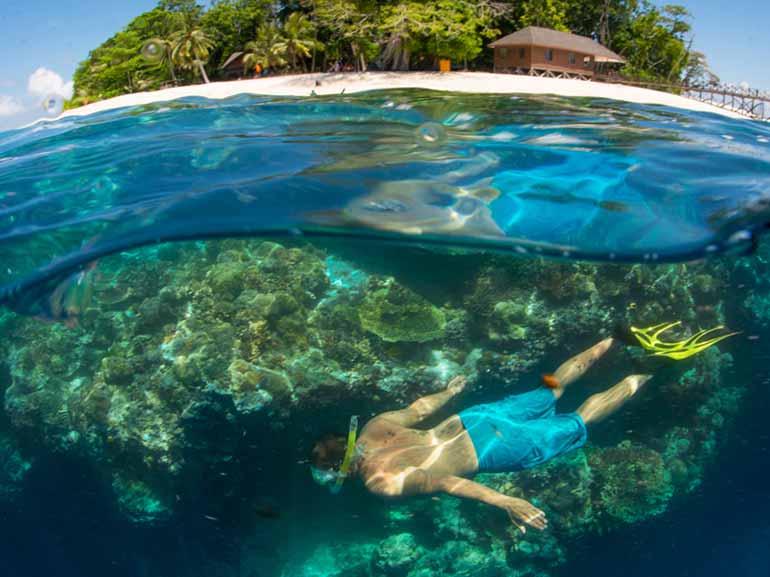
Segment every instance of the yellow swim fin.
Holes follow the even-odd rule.
[[[646,328],[630,327],[631,332],[645,349],[652,351],[653,356],[665,356],[679,361],[694,355],[725,339],[740,333],[738,332],[730,332],[715,337],[705,338],[709,335],[727,328],[722,325],[709,329],[699,331],[686,339],[669,342],[660,340],[659,336],[670,329],[681,324],[681,320],[670,323],[662,323]]]

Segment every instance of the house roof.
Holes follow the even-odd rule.
[[[615,62],[624,63],[625,59],[592,39],[587,37],[546,28],[530,26],[512,33],[489,44],[491,48],[525,45],[535,45],[566,50],[594,56],[597,62]]]
[[[239,51],[231,54],[229,58],[218,68],[222,69],[227,68],[230,64],[234,62],[245,53]]]

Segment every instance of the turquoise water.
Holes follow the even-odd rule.
[[[0,419],[0,549],[12,575],[443,577],[615,574],[715,575],[718,567],[740,566],[747,575],[767,575],[762,543],[770,509],[762,480],[770,462],[763,407],[770,406],[767,368],[770,315],[770,246],[761,235],[769,220],[770,128],[762,123],[665,108],[589,99],[461,95],[412,90],[317,98],[240,97],[223,101],[192,99],[68,118],[0,134],[0,387],[3,409]],[[632,373],[654,377],[610,417],[588,427],[587,445],[529,470],[477,475],[475,480],[502,495],[524,499],[545,512],[550,526],[521,532],[500,508],[439,493],[393,501],[370,494],[359,480],[349,479],[338,496],[313,483],[308,464],[313,443],[328,432],[344,433],[353,414],[362,422],[442,390],[457,374],[468,377],[466,390],[420,426],[426,430],[463,409],[541,386],[541,376],[603,338],[624,335],[560,400],[556,410],[567,413]],[[676,341],[720,324],[738,333],[684,360],[651,355],[626,330],[681,320],[665,337]]]
[[[445,95],[413,90],[311,99],[239,97],[222,102],[192,99],[42,123],[0,137],[0,203],[0,237],[7,259],[0,276],[2,299],[20,279],[28,279],[19,290],[71,271],[104,254],[166,240],[261,234],[298,234],[394,237],[432,243],[469,245],[580,259],[628,261],[684,261],[727,250],[745,251],[768,219],[766,185],[770,168],[770,131],[765,124],[739,121],[698,113],[597,100],[540,97]]]

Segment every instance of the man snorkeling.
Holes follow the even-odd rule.
[[[464,390],[466,379],[461,376],[455,377],[444,391],[420,398],[405,409],[383,413],[371,419],[356,440],[357,418],[352,418],[348,438],[328,437],[316,443],[312,453],[312,470],[315,481],[338,492],[346,477],[360,477],[369,491],[385,498],[444,492],[454,496],[477,500],[504,510],[515,525],[524,532],[526,525],[541,530],[547,527],[546,514],[525,500],[501,494],[468,478],[478,473],[513,471],[531,468],[584,445],[587,435],[586,426],[601,420],[615,411],[637,392],[651,375],[630,375],[606,391],[591,396],[573,413],[556,414],[555,405],[566,387],[577,379],[612,346],[613,338],[607,338],[562,364],[554,373],[543,377],[543,386],[529,392],[509,396],[495,403],[476,405],[446,419],[434,428],[423,430],[413,428],[437,412],[451,399]]]

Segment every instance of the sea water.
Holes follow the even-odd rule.
[[[8,575],[273,576],[364,576],[717,575],[737,566],[743,575],[768,575],[768,450],[770,283],[770,244],[761,236],[770,218],[770,130],[764,123],[667,108],[593,99],[448,94],[410,90],[309,98],[239,97],[221,101],[189,99],[44,122],[0,134],[0,380],[4,408],[0,420],[0,547]],[[611,417],[590,427],[587,446],[531,470],[478,475],[476,480],[501,493],[528,500],[548,515],[549,529],[520,531],[500,509],[439,494],[392,501],[379,499],[352,478],[337,496],[314,484],[307,464],[314,442],[327,432],[345,433],[351,414],[366,420],[443,389],[453,376],[465,375],[470,383],[462,394],[421,426],[426,429],[464,408],[542,386],[539,376],[604,337],[678,320],[664,339],[675,341],[720,325],[739,333],[683,360],[656,355],[632,339],[617,343],[583,378],[568,388],[557,409],[566,413],[631,373],[653,374],[653,380]]]

